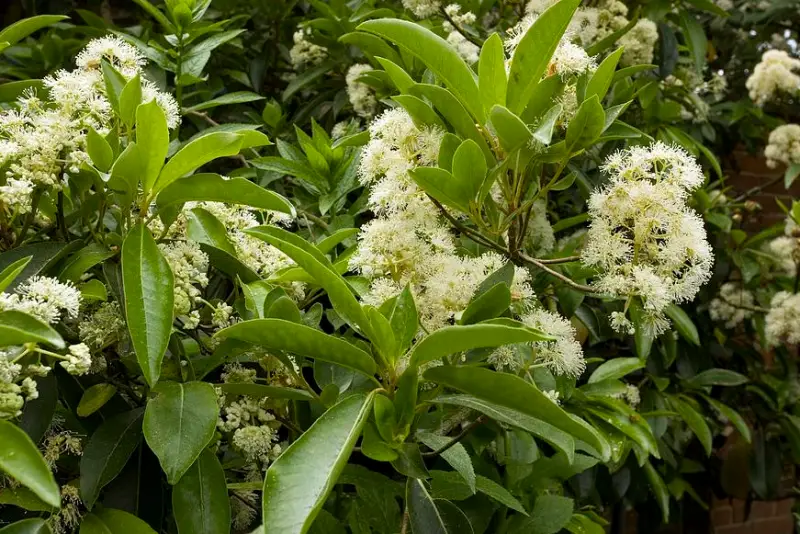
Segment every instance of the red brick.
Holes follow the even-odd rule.
[[[775,501],[753,501],[751,506],[750,513],[748,517],[749,520],[754,520],[775,517]]]
[[[745,511],[745,501],[738,499],[731,499],[731,501],[733,512],[733,523],[742,523],[746,520]]]
[[[717,527],[713,529],[713,534],[754,534],[752,524],[748,523],[744,523],[742,524],[730,525],[721,527]],[[767,534],[765,533],[759,532],[756,534]]]
[[[795,503],[795,499],[791,498],[787,498],[776,502],[776,516],[790,515]]]
[[[787,516],[777,517],[766,519],[757,520],[753,522],[753,532],[759,534],[794,534],[794,518],[790,515]]]
[[[716,506],[711,511],[711,522],[713,526],[720,526],[729,525],[733,523],[733,510],[731,506]]]

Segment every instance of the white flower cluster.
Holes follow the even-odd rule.
[[[408,113],[401,109],[392,109],[383,113],[370,126],[371,139],[363,153],[359,171],[362,183],[370,187],[369,206],[377,217],[361,228],[358,249],[351,258],[350,266],[371,280],[371,291],[364,299],[366,303],[378,306],[387,299],[399,294],[408,283],[416,300],[423,325],[429,330],[443,327],[464,310],[481,282],[505,263],[498,254],[485,254],[479,257],[461,257],[456,254],[456,242],[449,228],[440,217],[437,209],[411,179],[408,172],[415,167],[435,164],[443,132],[435,128],[417,128]],[[527,283],[527,272],[518,268],[512,290],[517,300],[529,299],[533,293]]]
[[[175,241],[157,245],[171,269],[174,276],[174,315],[179,316],[188,316],[192,311],[201,294],[201,289],[207,285],[209,280],[207,274],[209,263],[208,257],[196,242],[188,240],[189,241]]]
[[[49,92],[49,100],[42,101],[29,91],[18,99],[16,108],[0,112],[0,165],[7,169],[5,183],[0,188],[0,209],[4,206],[11,212],[25,213],[31,210],[31,198],[36,188],[60,189],[62,178],[78,172],[82,164],[89,161],[85,143],[88,129],[93,128],[102,134],[107,133],[112,121],[112,108],[107,98],[101,67],[102,60],[107,60],[127,78],[141,74],[145,60],[134,47],[119,38],[110,36],[92,40],[76,59],[77,69],[70,72],[62,70],[44,79],[43,83]],[[142,79],[143,101],[156,100],[164,111],[170,127],[176,127],[180,120],[180,110],[171,95],[160,91],[150,80]]]
[[[359,76],[374,69],[369,64],[355,64],[350,67],[346,75],[347,94],[355,112],[362,117],[370,117],[375,114],[377,106],[377,101],[373,89],[368,85],[358,80]]]
[[[312,33],[310,29],[301,27],[294,33],[293,38],[294,44],[289,53],[292,66],[295,71],[300,71],[305,68],[318,65],[324,61],[328,56],[328,52],[327,48],[316,44],[308,39]]]
[[[770,310],[765,317],[765,334],[767,345],[773,347],[778,346],[783,342],[793,345],[800,343],[800,294],[793,294],[785,291],[781,291],[772,298]]]
[[[439,11],[441,4],[439,0],[402,0],[403,6],[414,14],[418,18],[422,19],[434,15]]]
[[[551,59],[547,75],[557,73],[566,81],[569,77],[596,69],[597,65],[594,57],[587,54],[583,47],[574,42],[575,36],[569,29],[562,38]],[[527,15],[519,23],[509,30],[508,35],[504,43],[509,57],[513,57],[514,52],[524,36],[536,20],[538,15]]]
[[[82,342],[95,349],[101,349],[123,339],[126,334],[126,324],[119,303],[115,301],[101,303],[93,312],[86,314],[79,324],[78,329],[79,336]]]
[[[586,366],[580,343],[578,342],[575,328],[568,320],[556,313],[542,309],[538,309],[522,317],[522,322],[528,326],[538,329],[556,338],[555,341],[532,342],[532,355],[534,364],[545,364],[555,375],[564,375],[576,378],[582,374]]]
[[[800,70],[800,59],[791,57],[785,50],[769,50],[762,55],[761,62],[756,65],[751,76],[747,79],[746,84],[750,97],[757,105],[762,106],[768,102],[782,95],[795,96],[800,90],[800,74],[796,73]]]
[[[68,353],[59,364],[70,374],[75,375],[82,375],[88,373],[92,364],[91,351],[87,345],[81,343],[76,345],[71,345],[68,350]]]
[[[753,314],[752,308],[755,304],[755,300],[752,292],[744,288],[739,284],[728,282],[721,286],[719,295],[712,300],[709,305],[709,313],[713,321],[724,322],[726,328],[730,329],[735,327]]]
[[[618,152],[608,158],[603,168],[610,178],[608,185],[592,194],[589,203],[590,227],[582,254],[583,263],[600,271],[594,285],[601,292],[629,300],[636,296],[642,298],[645,314],[644,320],[655,334],[665,331],[669,324],[662,311],[671,303],[691,300],[710,276],[714,257],[707,241],[702,219],[686,206],[687,194],[702,184],[704,176],[697,162],[681,149],[658,142],[648,147],[640,146]],[[613,325],[619,331],[630,331],[631,327],[623,318],[617,317]]]
[[[20,415],[24,402],[38,398],[38,391],[36,383],[32,376],[40,376],[47,373],[51,369],[41,366],[27,366],[24,370],[22,365],[14,362],[16,352],[12,350],[0,351],[0,420],[17,417]]]
[[[29,314],[47,323],[53,324],[59,321],[63,314],[70,318],[77,318],[81,300],[81,292],[70,282],[61,282],[54,278],[41,276],[33,276],[18,286],[14,293],[0,293],[0,311],[15,310]]]
[[[454,26],[450,22],[446,21],[442,23],[444,31],[448,32],[447,40],[467,63],[473,64],[479,60],[480,48],[465,37],[459,29]],[[445,12],[452,21],[461,28],[466,25],[471,25],[475,23],[476,17],[474,13],[470,12],[462,13],[460,4],[450,4],[445,8]]]
[[[795,277],[800,261],[800,229],[791,217],[787,217],[784,229],[784,236],[779,236],[768,243],[768,251],[772,253],[773,257],[781,271],[787,276]]]
[[[765,149],[765,155],[767,159],[767,165],[771,168],[775,168],[782,164],[789,165],[800,164],[800,125],[796,124],[785,124],[776,128],[770,133],[768,143]]]

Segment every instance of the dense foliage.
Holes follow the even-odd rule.
[[[780,181],[788,190],[800,174],[800,68],[794,24],[800,17],[795,1],[620,0],[466,0],[450,4],[437,0],[168,0],[163,4],[139,0],[121,12],[90,4],[64,15],[36,15],[14,5],[17,21],[0,31],[0,405],[0,533],[408,533],[591,534],[619,528],[618,512],[630,506],[676,523],[688,507],[707,508],[713,495],[766,500],[782,497],[800,459],[800,406],[796,347],[800,339],[800,205],[787,198],[762,207],[751,197]],[[726,180],[731,153],[758,151],[780,176],[738,192]],[[763,209],[784,209],[785,223],[765,229],[758,220]]]

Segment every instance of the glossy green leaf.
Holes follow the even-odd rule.
[[[157,534],[146,522],[127,512],[120,510],[109,508],[104,508],[84,516],[81,524],[79,534]]]
[[[225,226],[210,212],[203,208],[198,207],[190,210],[185,214],[187,223],[187,235],[192,241],[210,246],[225,252],[231,256],[236,258],[236,250],[229,238]]]
[[[492,33],[486,40],[481,49],[479,63],[479,89],[484,109],[488,112],[496,105],[505,106],[506,102],[507,78],[507,73],[505,65],[505,54],[502,39],[498,33]]]
[[[510,344],[550,340],[549,336],[535,329],[527,327],[515,321],[508,320],[498,323],[485,323],[470,325],[445,327],[438,330],[425,337],[415,346],[411,356],[410,364],[416,366],[454,354],[476,348],[495,347]]]
[[[536,498],[533,509],[529,517],[525,518],[516,525],[516,529],[511,532],[534,534],[556,534],[566,527],[567,524],[572,516],[574,508],[574,500],[560,495],[543,494]]]
[[[471,459],[465,447],[461,443],[457,443],[441,453],[440,456],[463,477],[465,481],[473,493],[476,491],[476,477]],[[434,452],[448,445],[455,438],[440,435],[429,432],[417,432],[417,438]]]
[[[136,111],[142,100],[142,91],[140,74],[138,73],[128,81],[120,93],[119,102],[120,115],[125,125],[132,129],[135,126],[136,118]]]
[[[235,91],[223,95],[219,97],[208,100],[190,107],[185,110],[188,112],[196,111],[201,111],[224,105],[247,103],[266,99],[265,97],[249,91]]]
[[[105,421],[90,437],[81,457],[80,468],[80,496],[90,511],[99,495],[101,489],[115,478],[123,468],[132,454],[139,445],[142,432],[142,421],[144,410],[140,408],[117,415]]]
[[[145,193],[149,193],[155,184],[164,164],[168,152],[169,142],[169,131],[163,111],[155,100],[139,105],[136,111],[136,143],[138,154],[138,161],[141,172],[141,182]]]
[[[0,272],[0,292],[2,292],[11,285],[30,262],[33,256],[26,256],[12,262]]]
[[[651,325],[648,321],[644,320],[644,312],[641,303],[638,299],[634,299],[630,306],[630,310],[631,318],[635,328],[634,338],[637,357],[645,360],[650,353],[655,336]]]
[[[406,110],[412,118],[415,124],[418,128],[422,128],[426,126],[437,126],[442,129],[446,129],[443,122],[429,104],[417,97],[412,95],[398,95],[391,98]]]
[[[174,279],[169,265],[162,255],[149,231],[142,223],[130,230],[122,246],[122,276],[127,324],[137,360],[148,383],[152,386],[157,382],[161,372],[161,365],[170,337],[173,317]]]
[[[568,413],[551,401],[538,389],[524,380],[514,375],[494,371],[484,368],[465,366],[439,366],[427,370],[424,374],[425,379],[465,392],[478,398],[525,414],[545,422],[583,441],[596,449],[603,459],[610,458],[610,447],[604,438],[591,426],[579,418]]]
[[[236,155],[240,150],[242,143],[242,136],[238,134],[225,132],[218,132],[202,136],[188,143],[173,156],[162,169],[156,181],[154,188],[156,192],[161,191],[176,180],[194,171],[203,165],[217,158]]]
[[[451,173],[443,169],[435,167],[419,167],[408,172],[411,177],[423,191],[445,206],[452,208],[464,213],[469,213],[469,204],[470,198],[469,191],[458,182]]]
[[[562,112],[563,108],[561,104],[556,104],[547,111],[542,118],[533,134],[533,138],[544,145],[548,145],[552,142],[552,137],[555,126]]]
[[[669,501],[670,499],[668,490],[661,476],[649,461],[646,461],[643,467],[647,478],[649,482],[649,487],[655,496],[662,513],[663,522],[668,524],[669,518]]]
[[[601,62],[588,82],[586,87],[585,98],[587,99],[596,95],[601,102],[610,88],[618,62],[623,52],[623,48],[619,48],[610,54]]]
[[[101,408],[116,394],[117,388],[111,384],[105,383],[100,383],[92,386],[85,390],[76,408],[76,412],[79,417],[87,417]]]
[[[338,40],[341,42],[350,45],[355,46],[364,52],[373,56],[386,58],[396,64],[400,64],[402,60],[399,54],[381,38],[366,32],[353,32],[342,35]]]
[[[710,455],[712,451],[712,436],[711,431],[703,416],[699,413],[688,403],[676,397],[670,397],[670,403],[674,409],[681,417],[692,432],[697,436],[707,455]]]
[[[605,126],[605,113],[596,94],[586,99],[581,105],[575,115],[570,121],[566,133],[566,151],[571,154],[588,146],[594,142],[601,134]]]
[[[752,441],[752,436],[750,428],[747,422],[737,411],[723,403],[706,395],[703,395],[704,400],[707,402],[734,426],[744,439],[749,443]]]
[[[265,477],[263,491],[262,514],[265,532],[279,532],[283,534],[304,534],[308,531],[345,466],[372,408],[373,395],[355,395],[348,397],[336,404],[315,421],[313,425],[285,450],[282,454],[268,469]]]
[[[86,138],[86,146],[87,152],[95,167],[99,170],[105,172],[109,170],[113,162],[114,157],[112,149],[108,142],[91,127],[88,130]]]
[[[458,323],[462,325],[474,324],[479,322],[496,318],[505,312],[509,307],[511,303],[511,292],[507,283],[498,283],[472,300],[464,311]]]
[[[382,57],[376,57],[376,59],[381,65],[400,93],[407,93],[408,91],[415,83],[409,74],[401,67],[393,61]]]
[[[69,18],[68,16],[60,15],[40,15],[20,20],[8,26],[0,31],[0,43],[8,43],[8,45],[13,45],[40,29],[47,27]]]
[[[521,39],[513,54],[508,79],[507,106],[514,113],[521,114],[526,107],[537,85],[545,73],[551,58],[568,26],[574,12],[581,0],[562,0],[548,9],[538,17]]]
[[[703,26],[697,19],[693,13],[689,11],[680,11],[680,24],[685,41],[691,53],[698,73],[702,72],[705,67],[708,42]]]
[[[645,362],[638,358],[615,358],[605,362],[596,369],[588,379],[588,383],[592,384],[603,381],[621,378],[634,371],[644,367]]]
[[[0,347],[24,344],[30,342],[47,343],[58,349],[63,349],[65,344],[59,333],[47,324],[37,318],[22,312],[14,310],[0,311]]]
[[[389,40],[411,53],[423,62],[431,71],[435,73],[458,98],[478,122],[482,123],[485,116],[478,87],[473,73],[452,45],[431,31],[416,23],[398,19],[387,18],[363,22],[357,29],[377,34]]]
[[[284,399],[304,401],[309,401],[315,398],[312,394],[305,390],[293,388],[253,383],[224,383],[214,386],[221,389],[225,393],[231,395],[245,395],[256,399],[265,398]]]
[[[172,507],[179,534],[228,534],[231,528],[231,511],[226,484],[225,471],[214,453],[206,448],[172,490]]]
[[[732,387],[744,384],[749,381],[748,377],[739,373],[727,369],[717,368],[713,368],[701,372],[686,381],[694,387],[701,387],[718,385]]]
[[[529,143],[533,134],[521,119],[506,108],[500,105],[496,105],[491,109],[490,116],[492,124],[497,133],[502,147],[508,152],[525,145]]]
[[[489,496],[493,499],[501,503],[507,507],[524,515],[528,515],[523,505],[515,498],[502,486],[488,478],[478,475],[476,482],[477,490]]]
[[[58,277],[62,280],[75,282],[79,281],[81,277],[87,270],[96,265],[115,255],[115,253],[96,242],[92,242],[85,247],[74,253],[65,263]]]
[[[419,317],[415,302],[409,286],[406,286],[393,302],[388,318],[400,351],[406,350],[411,344],[419,330]]]
[[[459,187],[464,190],[468,199],[471,200],[475,198],[483,183],[488,169],[484,157],[480,148],[477,143],[469,139],[462,142],[454,154],[452,165],[452,173]]]
[[[145,411],[143,431],[146,442],[157,456],[170,484],[176,484],[195,461],[214,435],[218,414],[217,397],[212,386],[204,382],[190,382],[186,383],[164,382],[153,390],[155,396],[149,400]]]
[[[454,530],[449,530],[445,519],[437,507],[433,499],[428,492],[422,480],[412,478],[408,478],[406,484],[406,494],[405,498],[406,502],[408,516],[412,534],[457,534]]]
[[[675,328],[684,339],[697,346],[700,346],[700,339],[698,331],[693,321],[683,309],[674,304],[669,304],[665,310],[665,314],[671,319]]]
[[[15,424],[5,420],[0,420],[0,464],[0,470],[30,490],[45,503],[55,508],[59,508],[61,503],[60,489],[40,452],[27,434]]]
[[[36,518],[31,519],[24,519],[13,523],[4,527],[0,528],[0,534],[53,534],[48,524],[44,519]]]
[[[192,201],[203,201],[222,202],[230,204],[244,205],[259,209],[277,211],[294,215],[294,208],[288,200],[279,194],[259,186],[243,178],[234,178],[226,179],[216,174],[200,174],[176,180],[168,186],[158,195],[157,202],[159,209],[172,205]]]
[[[302,356],[322,360],[355,370],[366,375],[371,376],[376,372],[377,368],[371,356],[353,344],[310,327],[281,319],[256,319],[237,323],[218,332],[215,337],[236,339],[264,347],[269,350],[287,351]]]

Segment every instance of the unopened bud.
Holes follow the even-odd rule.
[[[762,208],[761,204],[755,201],[751,200],[747,200],[744,204],[745,209],[750,212],[754,212],[762,209]]]

